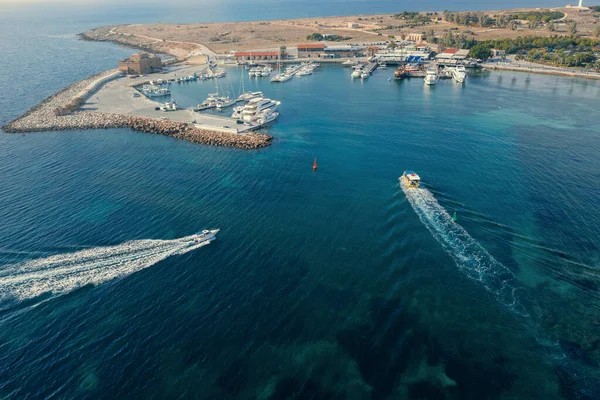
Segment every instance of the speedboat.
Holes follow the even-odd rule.
[[[424,79],[425,84],[430,85],[435,85],[437,84],[439,80],[439,76],[436,70],[434,69],[431,69],[427,70],[426,75]]]
[[[341,64],[344,66],[349,67],[354,66],[358,64],[358,62],[357,60],[353,60],[349,59]]]
[[[361,73],[360,78],[364,80],[365,79],[369,78],[370,74],[368,72],[364,71],[362,72]]]
[[[400,182],[405,184],[407,188],[411,188],[415,189],[419,187],[420,183],[420,178],[414,171],[410,170],[406,170],[403,174],[399,179]]]
[[[452,72],[452,77],[456,82],[460,83],[464,83],[467,74],[466,69],[463,65],[457,65]]]
[[[216,235],[219,231],[219,229],[216,229],[212,230],[203,230],[193,235],[193,241],[197,243],[200,243],[208,241],[212,241],[216,239]]]

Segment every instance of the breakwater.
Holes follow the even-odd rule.
[[[186,123],[115,113],[104,113],[96,111],[83,111],[79,109],[80,104],[74,104],[74,99],[93,83],[115,74],[113,69],[96,75],[71,85],[54,95],[48,98],[25,114],[2,127],[3,131],[7,133],[21,133],[51,131],[96,129],[129,128],[136,131],[163,135],[185,140],[195,143],[244,149],[255,149],[265,147],[272,143],[272,135],[256,133],[246,133],[242,134],[202,129]]]

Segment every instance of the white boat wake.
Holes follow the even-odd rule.
[[[173,255],[184,254],[209,244],[210,240],[200,241],[198,234],[171,240],[134,240],[116,246],[92,248],[72,253],[55,255],[50,257],[30,260],[22,263],[0,267],[0,301],[12,300],[21,301],[34,298],[43,294],[49,293],[53,295],[64,294],[86,285],[98,285],[111,280],[124,277],[153,265]]]
[[[448,213],[437,201],[431,192],[423,188],[407,188],[403,180],[400,180],[400,185],[412,207],[421,221],[445,250],[453,259],[460,270],[471,279],[481,282],[487,290],[494,294],[501,302],[519,314],[527,315],[527,313],[518,301],[516,292],[520,287],[514,274],[505,266],[499,262],[490,254],[474,239],[468,233],[463,227],[452,221],[452,217]]]

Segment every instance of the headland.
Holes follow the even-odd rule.
[[[7,124],[3,129],[7,133],[35,132],[52,130],[129,128],[139,131],[165,135],[198,143],[247,149],[254,149],[271,145],[273,137],[267,134],[253,132],[260,125],[246,123],[190,110],[166,109],[140,89],[143,84],[159,82],[173,83],[175,76],[201,76],[217,64],[242,65],[312,61],[340,63],[353,58],[354,62],[372,65],[371,73],[378,65],[391,64],[405,65],[411,57],[422,58],[421,73],[425,65],[433,64],[451,68],[464,63],[477,68],[502,69],[600,79],[600,27],[600,8],[523,9],[477,12],[405,12],[397,14],[312,18],[264,21],[196,24],[138,24],[100,27],[81,34],[83,40],[108,41],[154,53],[170,56],[168,60],[153,58],[142,69],[139,58],[121,61],[118,69],[107,71],[73,84],[44,101],[24,115]],[[136,62],[138,67],[132,69],[128,65]]]

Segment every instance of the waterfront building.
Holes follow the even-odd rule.
[[[161,58],[152,54],[144,53],[138,53],[140,54],[135,54],[128,58],[124,60],[119,61],[118,66],[118,70],[127,74],[146,74],[154,72],[162,68],[162,63]]]
[[[466,49],[448,48],[437,55],[435,58],[438,63],[442,65],[454,65],[459,64],[465,61],[468,56],[469,50]]]
[[[285,58],[285,52],[283,48],[279,50],[261,51],[242,51],[234,52],[234,57],[236,61],[250,61],[255,60],[259,61],[278,60]]]
[[[325,44],[319,43],[313,44],[301,44],[297,45],[298,54],[298,58],[324,58],[325,52]]]

